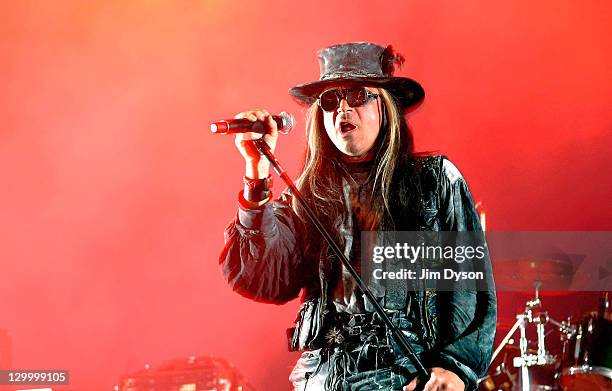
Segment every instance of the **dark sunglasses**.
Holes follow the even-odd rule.
[[[364,87],[354,87],[352,88],[344,89],[340,88],[326,91],[319,96],[318,101],[320,108],[327,112],[332,112],[338,109],[339,106],[342,99],[346,99],[349,106],[354,107],[358,107],[364,105],[377,98],[380,95],[371,92]]]

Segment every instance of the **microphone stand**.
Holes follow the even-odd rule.
[[[302,205],[310,221],[323,237],[330,246],[335,254],[341,261],[344,266],[355,280],[362,291],[373,306],[375,311],[385,324],[402,351],[410,360],[415,367],[419,377],[422,380],[428,379],[429,375],[416,353],[408,341],[406,337],[392,322],[369,288],[363,281],[339,247],[320,221],[307,203],[298,189],[274,155],[266,142],[261,138],[252,141],[261,154],[265,155],[278,175],[287,185],[295,197]]]

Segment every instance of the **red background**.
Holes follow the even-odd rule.
[[[335,43],[364,40],[392,45],[407,58],[401,73],[422,82],[427,94],[425,105],[410,117],[418,150],[439,150],[451,158],[465,174],[476,199],[484,202],[489,230],[612,230],[610,149],[612,138],[612,5],[607,1],[402,1],[372,2],[198,1],[141,1],[8,1],[0,3],[0,326],[12,334],[14,368],[70,368],[74,389],[107,390],[123,375],[145,365],[190,355],[213,354],[229,359],[261,390],[288,389],[287,377],[293,356],[285,351],[284,329],[292,323],[297,301],[282,307],[253,303],[229,291],[216,265],[225,224],[235,213],[243,166],[230,137],[209,135],[208,123],[254,107],[291,111],[301,120],[301,110],[286,93],[290,86],[319,77],[315,50]],[[281,139],[277,156],[295,175],[304,143],[302,120],[295,131]],[[572,298],[548,300],[562,315],[589,309],[593,301]],[[500,321],[510,322],[524,297],[511,295],[501,300]]]

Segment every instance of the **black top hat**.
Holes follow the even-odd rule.
[[[424,98],[424,91],[419,83],[409,78],[393,76],[396,65],[401,66],[405,59],[390,46],[384,47],[376,44],[365,42],[358,42],[335,45],[318,51],[320,66],[320,80],[298,85],[290,89],[289,93],[300,103],[309,105],[315,102],[320,94],[328,87],[340,83],[353,83],[364,84],[375,87],[385,88],[393,95],[403,110],[414,109],[420,105]]]

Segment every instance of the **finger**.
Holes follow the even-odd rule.
[[[418,378],[414,378],[408,385],[404,387],[404,391],[414,391],[416,388],[418,384]]]
[[[266,122],[270,131],[269,133],[275,136],[278,134],[278,127],[276,121],[275,122],[271,114],[267,113],[266,118]]]
[[[265,122],[266,118],[266,113],[263,113],[265,112],[261,110],[257,110],[253,112],[253,113],[259,121],[264,122]]]
[[[428,381],[425,385],[423,389],[423,391],[437,391],[440,384],[439,379],[436,375],[436,374],[432,372],[430,377]]]
[[[244,133],[236,133],[236,141],[237,143],[241,143],[247,141],[258,139],[262,137],[263,135],[259,133],[251,132],[246,132]]]
[[[267,110],[262,109],[254,112],[257,118],[257,120],[261,122],[266,124],[267,128],[267,134],[275,135],[277,132],[277,125],[272,116]]]
[[[248,112],[243,112],[236,114],[234,118],[237,119],[247,119],[253,122],[257,121],[257,116],[251,111]]]
[[[267,122],[269,120],[267,119],[272,117],[273,116],[269,113],[270,112],[264,109],[259,110],[259,111],[262,115],[262,120],[263,122]]]

